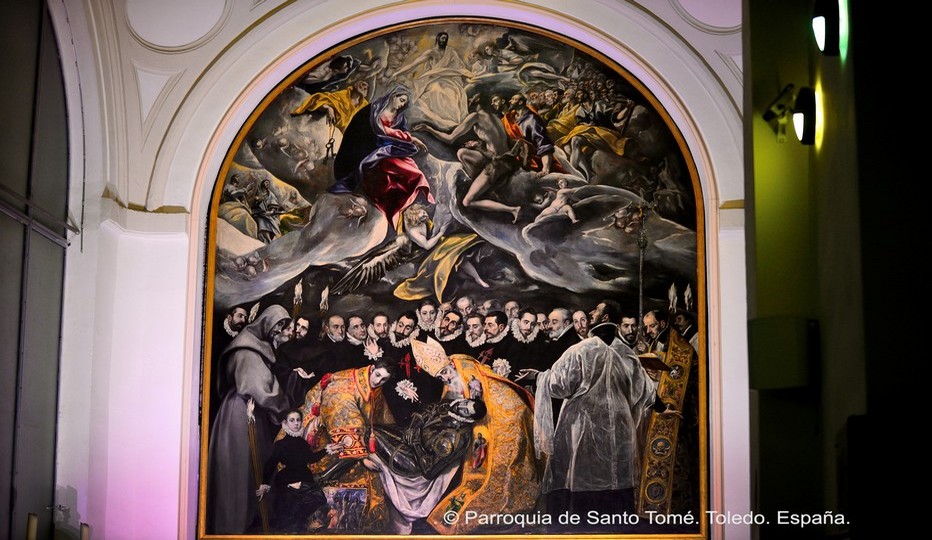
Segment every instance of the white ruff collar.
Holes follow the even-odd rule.
[[[508,332],[504,329],[501,333],[496,336],[491,338],[487,338],[486,341],[487,344],[496,344],[500,342],[506,337]]]
[[[486,337],[483,332],[479,337],[474,340],[468,335],[465,336],[467,343],[470,347],[478,347],[484,345],[486,342]]]
[[[361,345],[363,342],[348,334],[346,334],[346,341],[355,346],[357,345]]]
[[[513,337],[519,342],[526,344],[533,342],[537,338],[539,331],[539,326],[535,325],[532,331],[529,336],[525,337],[520,331],[517,325],[513,325],[512,332]]]
[[[293,431],[286,426],[283,425],[282,428],[285,434],[289,436],[294,437],[303,438],[303,436],[301,430],[297,431]]]
[[[410,345],[412,339],[415,339],[419,334],[419,328],[415,328],[410,335],[406,338],[401,340],[397,340],[396,336],[394,331],[389,331],[389,338],[392,345],[397,348],[402,348]]]
[[[463,328],[460,326],[457,330],[450,334],[446,336],[442,336],[442,337],[438,335],[437,339],[441,342],[448,342],[453,340],[459,337],[463,332]]]
[[[418,328],[426,332],[430,332],[436,328],[438,325],[436,320],[434,324],[428,325],[424,324],[419,315],[418,318]]]
[[[235,330],[231,327],[229,325],[229,321],[226,317],[223,320],[223,327],[226,333],[231,337],[235,337],[238,335],[239,331]]]

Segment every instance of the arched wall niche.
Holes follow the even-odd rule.
[[[479,2],[430,2],[382,7],[373,1],[358,8],[358,13],[348,16],[329,1],[309,9],[289,5],[252,28],[206,72],[182,108],[178,118],[167,135],[179,150],[157,161],[152,192],[160,202],[184,201],[192,210],[188,228],[191,236],[187,326],[185,436],[179,531],[186,536],[194,532],[196,518],[198,450],[197,412],[201,340],[199,331],[203,302],[206,231],[212,189],[225,155],[243,123],[276,84],[308,60],[348,38],[395,23],[440,16],[478,16],[500,18],[542,27],[576,40],[623,66],[647,88],[670,115],[695,163],[704,207],[708,353],[709,403],[709,509],[739,509],[747,508],[747,427],[741,415],[724,415],[724,409],[746,407],[744,353],[725,357],[723,350],[744,351],[743,333],[725,331],[724,325],[744,325],[743,309],[728,309],[726,299],[743,298],[743,252],[735,250],[735,241],[744,242],[739,220],[727,215],[723,226],[720,201],[743,199],[740,119],[725,91],[697,57],[664,26],[634,5],[580,2],[560,13],[545,5]],[[723,280],[722,266],[729,264],[738,280]],[[716,538],[725,529],[714,525],[710,530]],[[735,374],[727,380],[729,388],[723,387],[725,371]]]

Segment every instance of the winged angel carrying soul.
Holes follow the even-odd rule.
[[[694,168],[670,120],[638,82],[597,54],[534,29],[478,20],[454,19],[422,22],[363,35],[322,56],[287,78],[252,116],[230,151],[215,192],[209,268],[200,530],[202,534],[408,534],[631,532],[702,534],[699,522],[656,525],[638,517],[654,512],[700,515],[704,507],[703,280]]]

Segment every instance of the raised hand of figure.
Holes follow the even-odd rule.
[[[315,376],[314,372],[307,373],[303,368],[299,367],[292,370],[297,373],[301,378],[305,379],[309,379]]]
[[[264,495],[270,491],[271,490],[271,486],[267,484],[263,484],[259,486],[259,487],[256,491],[256,497],[257,495],[259,501],[261,501]]]
[[[369,326],[370,332],[367,333],[367,337],[364,343],[364,346],[367,352],[368,351],[370,355],[374,357],[378,355],[380,349],[377,341],[378,337],[374,334],[374,330],[371,325]]]

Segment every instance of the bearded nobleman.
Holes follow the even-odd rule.
[[[527,308],[519,311],[518,316],[512,325],[511,332],[513,339],[513,345],[508,357],[511,364],[511,372],[508,377],[515,381],[522,369],[532,368],[537,361],[545,344],[545,334],[541,333],[537,322],[536,311]],[[532,392],[534,387],[532,383],[526,381],[522,386]]]
[[[477,446],[471,444],[463,458],[462,474],[427,517],[427,523],[442,534],[467,534],[476,532],[481,525],[475,520],[468,522],[462,518],[465,512],[476,512],[481,515],[529,513],[534,511],[540,492],[541,463],[535,455],[531,443],[533,420],[533,398],[523,389],[466,355],[447,355],[437,342],[431,340],[426,343],[414,342],[412,347],[415,358],[421,368],[444,382],[444,399],[470,398],[469,391],[478,384],[480,388],[479,395],[486,405],[487,412],[484,418],[472,424],[472,440],[483,439],[487,443]],[[455,511],[458,519],[453,520],[444,514]],[[477,452],[482,453],[482,459],[477,459]]]

